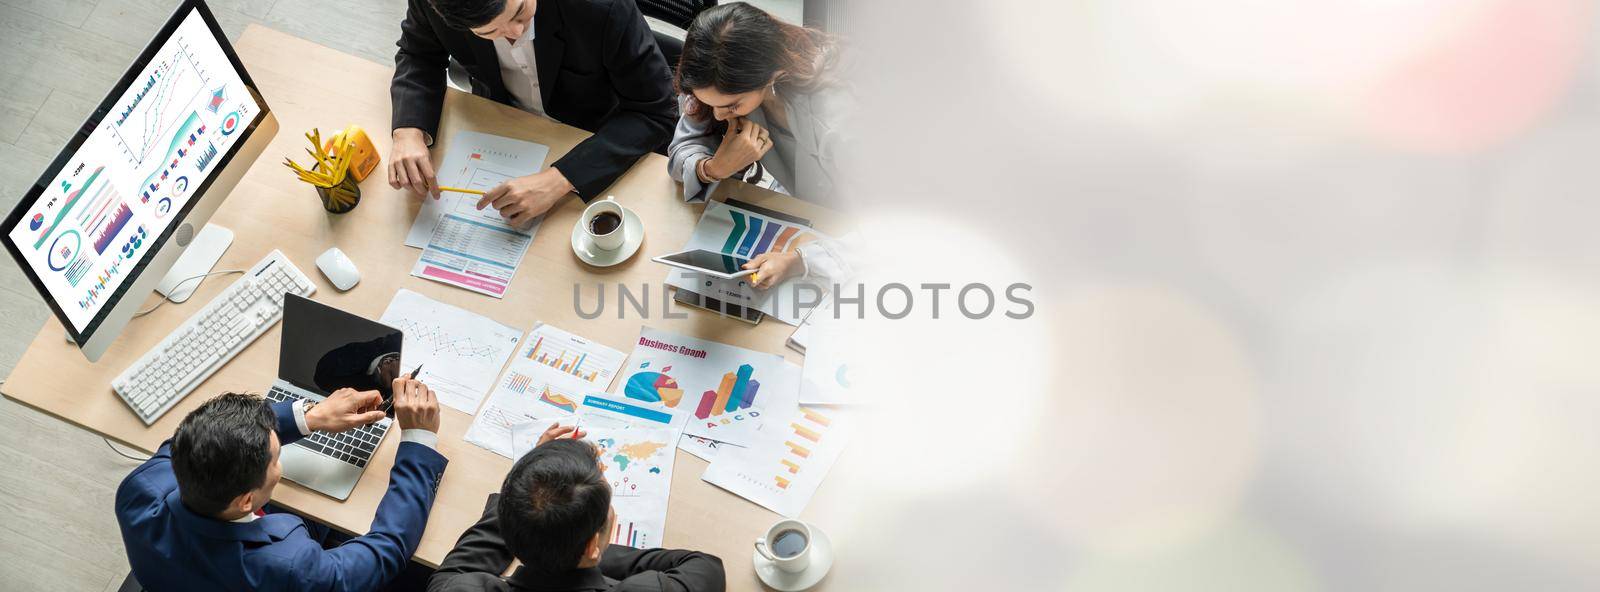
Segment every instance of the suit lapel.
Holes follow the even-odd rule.
[[[541,98],[545,111],[549,112],[564,52],[564,41],[561,36],[562,24],[560,9],[560,2],[547,0],[538,3],[534,19],[535,36],[533,41],[535,49],[535,58]]]
[[[470,32],[463,32],[465,36],[464,41],[468,46],[474,59],[477,63],[479,72],[485,83],[489,85],[491,98],[499,99],[493,95],[497,92],[506,92],[497,55],[492,41],[478,37]]]

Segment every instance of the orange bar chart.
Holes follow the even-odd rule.
[[[819,442],[821,437],[820,434],[797,423],[792,423],[791,426],[796,434],[812,442]]]
[[[825,427],[831,425],[831,420],[825,416],[809,408],[801,407],[800,410],[802,414],[807,420]]]
[[[791,441],[786,441],[785,444],[791,449],[791,453],[802,458],[806,458],[810,456],[810,450],[802,446]]]

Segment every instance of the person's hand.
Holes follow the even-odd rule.
[[[727,129],[720,145],[714,154],[705,164],[707,174],[718,179],[729,177],[761,159],[772,146],[768,131],[761,126],[745,118],[737,118],[727,122]]]
[[[359,391],[349,388],[341,388],[305,412],[306,425],[313,431],[338,432],[373,423],[384,418],[386,414],[381,410],[382,396],[375,390]]]
[[[392,384],[395,415],[402,430],[411,429],[421,429],[437,433],[440,425],[440,418],[438,402],[434,392],[420,381],[402,377],[394,380]]]
[[[393,144],[390,156],[389,171],[389,184],[396,189],[405,188],[418,197],[429,194],[436,200],[439,196],[439,189],[423,131],[417,128],[400,128],[393,131]]]
[[[561,199],[573,191],[574,187],[558,169],[551,167],[539,173],[511,179],[489,190],[478,202],[476,209],[480,210],[492,205],[509,224],[520,227],[530,223],[532,219],[545,213]]]
[[[588,434],[575,425],[569,426],[564,426],[554,423],[542,433],[537,442],[536,446],[544,444],[562,437],[569,437],[572,439],[581,439]]]
[[[759,289],[769,289],[791,276],[803,272],[799,253],[791,251],[782,253],[769,252],[760,254],[742,266],[742,269],[756,269],[757,273],[750,275],[750,286]]]

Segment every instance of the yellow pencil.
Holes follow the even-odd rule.
[[[445,186],[441,186],[438,188],[442,191],[455,192],[467,194],[480,195],[486,194],[485,191]]]

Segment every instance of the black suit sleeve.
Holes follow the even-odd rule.
[[[406,16],[401,25],[402,35],[397,43],[396,66],[391,85],[392,117],[392,129],[407,128],[418,128],[424,131],[430,139],[436,137],[446,88],[446,72],[449,61],[449,54],[436,33],[425,11],[432,10],[425,0],[409,0]]]
[[[661,148],[670,137],[677,117],[670,72],[642,15],[632,0],[617,0],[612,2],[603,37],[604,65],[620,103],[590,136],[553,164],[574,186],[579,196],[586,202],[600,194],[644,154]]]
[[[499,528],[497,510],[498,494],[491,494],[488,499],[484,513],[479,521],[462,534],[457,544],[444,559],[429,581],[428,592],[480,591],[501,589],[500,576],[511,565],[513,557],[505,544]]]
[[[619,545],[610,545],[604,553],[598,566],[606,577],[622,581],[617,589],[624,592],[641,591],[686,592],[723,592],[726,586],[725,575],[720,559],[712,555],[695,551],[659,549],[642,550]]]

